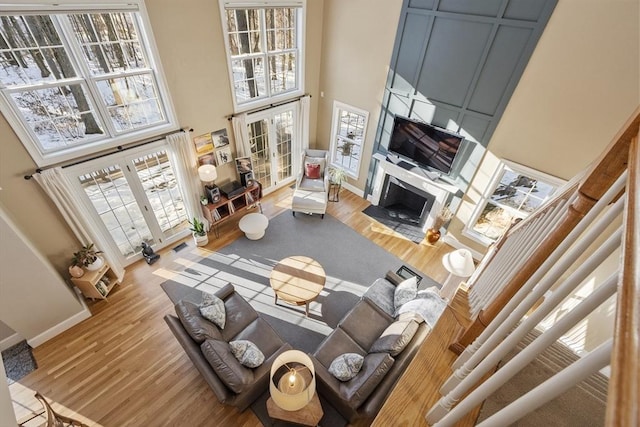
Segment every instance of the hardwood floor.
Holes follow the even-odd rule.
[[[184,269],[183,261],[196,260],[226,245],[242,235],[237,226],[239,216],[220,226],[220,238],[210,237],[210,244],[204,249],[194,248],[191,238],[187,239],[189,247],[177,252],[167,249],[160,251],[161,259],[151,267],[142,261],[129,267],[122,284],[117,286],[107,300],[90,303],[92,317],[36,348],[34,352],[39,369],[9,387],[19,422],[42,408],[32,395],[37,391],[44,395],[59,413],[77,418],[91,426],[261,426],[250,409],[241,414],[234,408],[220,404],[165,324],[163,316],[174,311],[172,304],[160,287],[165,278],[152,273],[160,268],[168,272]],[[432,247],[426,244],[417,245],[401,237],[362,213],[369,202],[343,189],[338,203],[330,203],[327,212],[380,246],[428,274],[437,281],[443,282],[448,274],[441,264],[441,257],[452,249],[441,242]],[[264,198],[262,203],[265,216],[274,217],[290,207],[292,189],[284,188]],[[35,421],[26,425],[39,425]]]

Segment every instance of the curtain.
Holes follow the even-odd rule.
[[[96,248],[103,252],[103,256],[119,280],[122,281],[125,271],[116,248],[110,246],[111,239],[103,235],[101,228],[92,223],[91,219],[82,214],[82,202],[76,193],[71,183],[59,167],[51,169],[47,169],[38,174],[34,174],[33,177],[55,204],[70,227],[76,237],[83,245],[94,244]]]
[[[310,106],[310,97],[311,96],[307,95],[300,98],[299,105],[299,112],[298,116],[299,126],[299,135],[301,139],[301,146],[303,151],[309,147],[309,128]]]
[[[251,157],[251,149],[247,129],[247,117],[246,113],[242,113],[232,118],[232,125],[235,139],[236,149],[236,157]]]
[[[199,200],[199,196],[202,191],[201,184],[197,175],[197,161],[188,132],[181,131],[167,136],[166,139],[169,149],[175,161],[174,165],[177,179],[185,199],[185,206],[190,221],[195,217],[202,219],[202,209]],[[208,221],[204,220],[205,224]]]

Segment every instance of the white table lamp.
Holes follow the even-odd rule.
[[[215,166],[211,165],[203,165],[198,168],[198,172],[199,178],[202,182],[208,183],[212,183],[217,177],[217,171]]]
[[[459,249],[443,256],[442,261],[443,265],[449,274],[440,291],[440,296],[447,300],[451,300],[455,294],[460,283],[472,275],[475,269],[475,266],[471,252],[467,249]]]
[[[296,411],[305,407],[311,400],[314,397],[316,385],[315,378],[315,371],[313,363],[309,356],[298,350],[290,350],[282,353],[275,359],[272,365],[270,375],[270,392],[273,402],[280,408],[286,411]]]

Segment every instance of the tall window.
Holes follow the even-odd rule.
[[[223,25],[228,57],[228,62],[236,112],[272,102],[276,99],[290,97],[303,93],[301,65],[303,61],[302,48],[302,41],[304,14],[304,3],[292,1],[278,2],[278,7],[247,7],[246,2],[239,0],[220,0]]]
[[[493,242],[504,233],[516,218],[525,218],[548,200],[563,183],[562,180],[532,169],[510,162],[505,162],[499,167],[492,182],[487,189],[484,197],[478,204],[465,233],[486,244]]]
[[[332,125],[331,160],[331,164],[346,171],[348,175],[356,179],[358,178],[368,119],[368,112],[336,101],[334,103]]]
[[[139,5],[125,5],[133,10],[55,14],[44,11],[37,14],[24,14],[0,6],[0,60],[1,106],[4,113],[37,163],[43,165],[70,159],[104,147],[117,145],[167,130],[172,126],[173,116],[170,108],[163,99],[166,90],[158,75],[158,64],[153,58]]]

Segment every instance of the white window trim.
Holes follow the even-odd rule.
[[[485,207],[488,201],[498,185],[505,169],[509,169],[516,173],[547,183],[556,187],[556,189],[549,197],[553,197],[560,187],[566,183],[566,181],[556,177],[523,165],[504,159],[502,159],[493,174],[491,180],[484,190],[481,198],[476,205],[470,217],[462,230],[462,235],[475,241],[486,247],[494,243],[495,241],[475,231],[473,228]]]
[[[26,2],[17,2],[5,5],[0,5],[0,12],[21,14],[32,13],[66,13],[81,12],[85,13],[94,12],[137,12],[144,31],[140,32],[140,40],[149,51],[149,69],[155,70],[154,75],[166,118],[166,123],[161,124],[93,142],[89,142],[75,147],[71,147],[51,153],[43,153],[34,140],[31,131],[21,117],[15,113],[11,103],[6,97],[4,92],[0,92],[0,106],[5,117],[32,158],[39,167],[48,166],[80,158],[104,150],[154,137],[178,129],[177,119],[164,74],[147,11],[143,0],[110,0],[108,4],[103,5],[89,0],[81,0],[67,3],[53,0],[45,0],[40,3]],[[72,55],[76,55],[77,51],[72,47],[67,50]],[[65,34],[61,34],[61,38],[65,38]],[[70,59],[77,63],[76,58]],[[112,125],[104,123],[105,127]]]
[[[238,113],[245,112],[269,105],[274,104],[304,95],[304,75],[305,53],[306,47],[305,43],[306,23],[306,6],[307,0],[278,0],[274,1],[268,0],[261,2],[242,0],[219,0],[220,15],[221,23],[221,29],[225,47],[225,54],[234,113]],[[300,57],[296,68],[298,88],[294,90],[268,97],[259,97],[254,100],[245,102],[238,104],[235,93],[233,76],[232,61],[230,54],[231,50],[229,44],[229,40],[226,23],[226,8],[255,8],[262,9],[276,7],[297,7],[301,8],[301,12],[297,22],[297,26],[296,31],[299,44],[298,52]],[[248,58],[254,55],[247,55]],[[269,85],[268,80],[265,85]],[[263,53],[258,56],[262,57]]]
[[[348,176],[357,180],[361,169],[362,161],[362,157],[366,140],[366,136],[368,125],[369,112],[353,106],[334,100],[333,104],[332,119],[330,153],[330,163],[331,165],[345,170]],[[358,166],[355,174],[350,171],[345,169],[341,164],[335,162],[335,154],[337,149],[338,123],[339,119],[338,112],[341,110],[345,110],[365,117],[365,120],[362,137],[362,143],[360,147],[360,153],[358,161]]]

